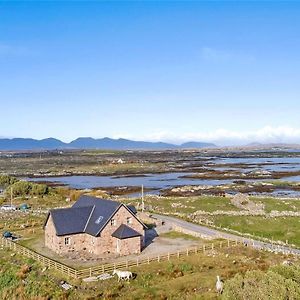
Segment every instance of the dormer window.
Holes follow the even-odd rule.
[[[116,220],[115,219],[111,219],[111,226],[116,226]]]
[[[132,224],[132,217],[127,217],[127,222],[128,226],[130,224]]]

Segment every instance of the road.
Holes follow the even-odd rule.
[[[257,249],[269,250],[274,251],[288,253],[296,255],[300,255],[300,249],[297,249],[284,246],[274,245],[264,242],[247,238],[213,229],[205,226],[192,223],[183,220],[178,218],[162,215],[156,214],[152,214],[152,216],[163,221],[168,224],[173,224],[187,230],[193,231],[200,234],[213,238],[222,238],[232,240],[236,240],[244,243]]]

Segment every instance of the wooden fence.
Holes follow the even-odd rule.
[[[77,278],[77,273],[76,275],[77,270],[57,261],[56,261],[38,253],[26,247],[19,244],[8,239],[2,238],[1,240],[1,244],[2,246],[10,249],[22,255],[33,259],[39,262],[43,265],[49,268],[54,269],[70,277]]]
[[[177,259],[181,257],[199,253],[205,253],[212,250],[219,248],[230,247],[238,244],[238,241],[231,241],[229,240],[216,243],[207,244],[200,247],[189,248],[184,250],[165,254],[152,257],[141,258],[137,257],[136,259],[127,260],[119,262],[107,264],[103,264],[98,266],[81,269],[78,270],[40,254],[28,248],[10,240],[3,238],[1,240],[1,245],[14,251],[20,254],[33,259],[41,263],[42,265],[60,272],[66,276],[74,278],[79,279],[95,276],[102,274],[106,272],[111,272],[115,269],[127,269],[133,267],[137,267],[143,265],[149,264],[152,262],[157,262],[168,261],[173,258],[177,258]]]
[[[187,249],[175,252],[154,256],[155,257],[138,258],[109,264],[105,264],[98,266],[82,269],[77,271],[78,278],[83,278],[92,276],[96,276],[103,273],[107,272],[111,272],[115,269],[127,269],[133,267],[137,267],[143,265],[149,264],[152,262],[157,262],[168,261],[174,258],[178,259],[178,258],[194,254],[201,253],[205,253],[212,250],[219,248],[230,247],[238,244],[238,241],[232,241],[228,240],[226,241],[222,241],[216,244],[216,243],[207,244],[200,247],[187,248]]]

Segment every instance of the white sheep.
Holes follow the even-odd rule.
[[[223,283],[220,279],[220,276],[217,276],[216,286],[216,290],[218,294],[222,294],[223,290]]]

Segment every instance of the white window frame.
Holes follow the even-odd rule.
[[[127,225],[133,224],[132,223],[132,217],[127,217]]]
[[[111,226],[116,226],[116,220],[115,219],[112,219],[110,220]]]
[[[69,237],[65,237],[64,242],[65,246],[70,246],[71,244],[71,238]]]

